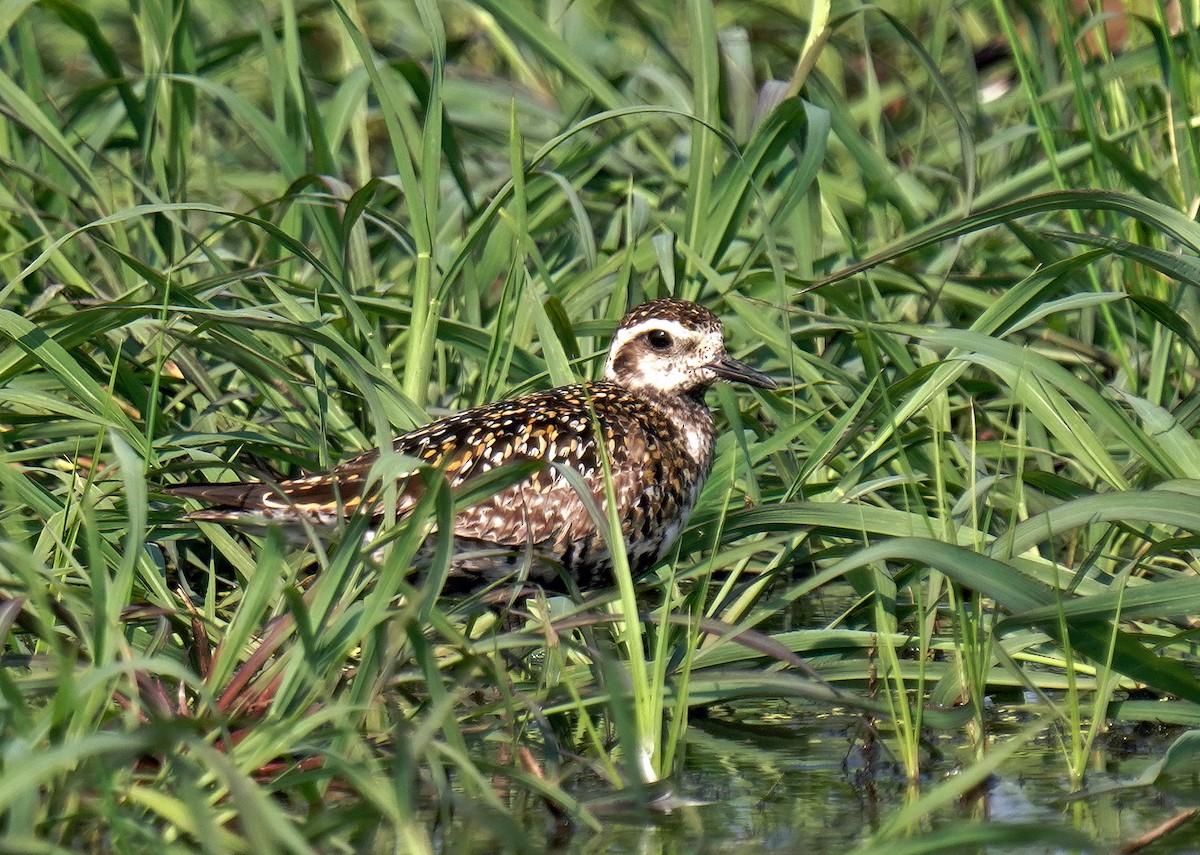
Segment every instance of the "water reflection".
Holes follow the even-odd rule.
[[[562,853],[740,853],[845,853],[855,849],[907,802],[911,795],[902,769],[887,756],[886,739],[874,741],[880,753],[874,758],[864,756],[863,720],[781,702],[716,708],[689,727],[684,771],[677,785],[682,795],[706,804],[681,808],[657,819],[606,817],[604,833],[563,840]],[[967,821],[1039,826],[1049,834],[1074,829],[1107,849],[1139,836],[1190,804],[1200,803],[1200,784],[1194,778],[1168,793],[1156,787],[1121,791],[1071,800],[1058,740],[1049,734],[1015,753],[985,785],[933,814],[928,831]],[[1130,781],[1161,753],[1174,734],[1160,729],[1136,739],[1114,739],[1114,749],[1095,758],[1089,784],[1110,780]],[[974,759],[975,749],[953,734],[929,734],[925,753],[929,764],[922,788],[928,788]],[[1155,855],[1200,854],[1200,828],[1184,829],[1144,850]],[[962,850],[1001,855],[1075,851],[1046,845]],[[1022,718],[1020,709],[997,710],[991,728],[1004,729]]]

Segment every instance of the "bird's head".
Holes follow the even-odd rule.
[[[638,305],[625,315],[612,339],[605,368],[604,379],[638,392],[667,396],[702,397],[706,389],[718,380],[737,382],[768,389],[776,388],[775,380],[727,355],[722,324],[714,314],[698,304],[676,299],[660,299]]]

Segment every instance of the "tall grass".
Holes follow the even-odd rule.
[[[1196,439],[1200,45],[1194,11],[1139,4],[1127,44],[1108,46],[1102,20],[1067,3],[935,2],[864,8],[848,4],[524,2],[244,4],[43,0],[0,14],[0,639],[0,842],[11,850],[343,851],[526,848],[564,828],[600,833],[603,809],[679,805],[693,711],[755,695],[861,711],[913,782],[913,801],[863,836],[864,846],[889,848],[1039,735],[1058,732],[1070,786],[1086,786],[1092,749],[1110,721],[1152,718],[1195,724],[1200,692],[1190,618],[1199,612],[1200,448]],[[613,589],[574,599],[446,590],[448,542],[418,571],[412,559],[433,524],[445,532],[456,500],[433,476],[422,505],[364,550],[362,518],[306,548],[177,522],[183,510],[160,489],[182,480],[276,477],[322,468],[447,411],[595,374],[611,330],[628,305],[667,293],[700,300],[724,318],[732,352],[781,379],[781,392],[711,394],[722,430],[713,474],[675,554],[644,581],[619,566]],[[931,786],[921,745],[929,727],[961,733],[974,749],[963,777]],[[1062,827],[942,829],[922,849],[1061,838]],[[1035,723],[995,743],[987,698],[1023,689]],[[972,55],[1000,33],[1013,88],[988,102]],[[794,606],[833,584],[850,594],[842,613],[793,626]],[[1184,769],[1191,741],[1182,740],[1162,766]]]

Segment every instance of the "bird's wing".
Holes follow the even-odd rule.
[[[629,506],[628,496],[644,487],[636,473],[662,459],[652,432],[647,431],[644,413],[592,406],[594,390],[606,384],[586,384],[550,390],[461,412],[409,432],[394,440],[393,451],[443,470],[452,488],[464,486],[471,480],[508,463],[541,459],[551,465],[463,510],[455,517],[455,535],[503,545],[520,546],[568,542],[594,530],[586,501],[603,508],[604,482],[603,465],[594,442],[596,423],[600,425],[612,464],[613,484],[620,508]],[[199,499],[216,507],[190,513],[189,519],[223,522],[304,517],[313,522],[330,523],[361,506],[376,505],[383,491],[379,482],[370,483],[368,474],[380,455],[372,451],[346,461],[328,472],[282,481],[275,485],[259,483],[191,485],[173,488],[173,493]],[[424,482],[421,478],[403,478],[397,488],[397,515],[408,513],[423,494]],[[583,500],[558,466],[576,469],[593,495]]]
[[[608,447],[619,506],[625,506],[621,500],[636,484],[626,460],[641,459],[653,440],[635,413],[593,406],[594,384],[560,388],[490,405],[448,418],[397,439],[395,449],[442,468],[454,489],[504,465],[520,461],[543,461],[548,465],[457,513],[454,533],[459,537],[513,547],[537,546],[574,541],[594,531],[589,505],[603,508],[604,485],[603,464],[594,440],[598,426]],[[588,493],[582,498],[563,471],[567,467],[579,473]]]

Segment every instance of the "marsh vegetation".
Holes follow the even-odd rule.
[[[1134,3],[1110,15],[1069,2],[605,2],[234,2],[44,0],[0,6],[0,849],[27,852],[477,852],[538,847],[793,852],[795,836],[759,833],[754,811],[779,808],[766,829],[817,828],[820,851],[961,852],[974,847],[1116,847],[1195,804],[1200,544],[1200,12],[1194,3]],[[444,562],[414,570],[413,557],[429,529],[465,500],[433,485],[417,509],[364,546],[362,518],[310,546],[180,522],[185,506],[162,491],[169,483],[316,472],[443,413],[595,374],[614,325],[629,305],[667,293],[700,301],[724,319],[730,352],[779,380],[778,391],[712,391],[720,430],[715,469],[675,553],[641,580],[619,566],[613,587],[577,598],[447,588]],[[1001,812],[998,784],[1022,779],[1022,762],[1039,768],[1035,811]],[[815,781],[864,805],[853,823],[819,810]],[[1117,823],[1105,807],[1125,783],[1140,809]],[[1168,834],[1146,852],[1189,851]],[[815,740],[826,747],[811,763],[795,753]]]

